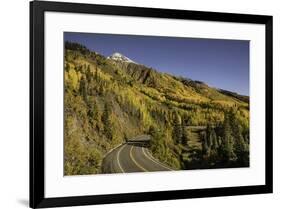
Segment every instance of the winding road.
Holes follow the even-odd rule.
[[[168,171],[173,169],[155,159],[151,154],[147,148],[138,144],[129,143],[125,143],[117,147],[107,154],[103,160],[102,167],[102,173],[122,173],[139,172],[162,171]]]

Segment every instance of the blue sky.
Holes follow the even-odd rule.
[[[115,52],[118,52],[137,62],[153,68],[159,71],[196,80],[202,81],[211,86],[236,92],[245,95],[249,95],[249,41],[245,40],[230,40],[208,39],[189,38],[169,37],[149,36],[123,35],[64,32],[64,39],[68,41],[77,42],[84,45],[91,50],[95,51],[105,56],[109,56]]]

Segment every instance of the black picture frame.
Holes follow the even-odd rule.
[[[240,14],[209,12],[146,8],[87,4],[54,2],[34,1],[30,3],[30,207],[35,208],[84,205],[114,203],[165,200],[188,198],[194,198],[254,194],[269,193],[273,193],[273,103],[273,89],[272,80],[273,62],[272,58],[273,50],[273,16]],[[229,22],[261,24],[265,24],[265,37],[266,47],[265,58],[266,62],[265,66],[266,72],[266,102],[266,132],[265,136],[266,144],[266,160],[265,185],[248,186],[217,188],[150,192],[101,195],[64,197],[46,198],[44,192],[44,173],[45,169],[44,164],[44,120],[45,116],[44,109],[44,39],[44,15],[45,11],[97,14],[127,16],[150,17],[177,19]]]

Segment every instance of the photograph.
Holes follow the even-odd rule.
[[[249,167],[249,148],[250,144],[249,133],[249,40],[232,40],[130,35],[64,32],[64,175],[75,175],[121,173],[226,168]]]
[[[156,5],[134,6],[65,2],[31,1],[30,6],[29,36],[30,40],[29,54],[29,207],[40,208],[143,202],[273,193],[273,135],[273,78],[273,40],[273,15],[256,14],[223,10],[215,12],[205,8],[201,10],[192,10],[182,7],[161,8]]]

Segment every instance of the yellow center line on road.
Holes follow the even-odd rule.
[[[137,162],[133,156],[132,151],[134,146],[132,146],[130,150],[130,157],[132,160],[137,166],[138,167],[142,170],[146,172],[148,172],[148,170],[146,169]]]
[[[145,151],[144,147],[142,147],[142,151],[145,156],[152,161],[157,164],[164,168],[165,168],[172,171],[172,169],[155,160],[156,159],[152,159],[154,158],[147,153]]]
[[[117,153],[117,163],[122,173],[126,173],[125,172],[120,163],[119,156],[120,158],[120,154],[121,150],[126,146],[124,146],[120,148]]]

